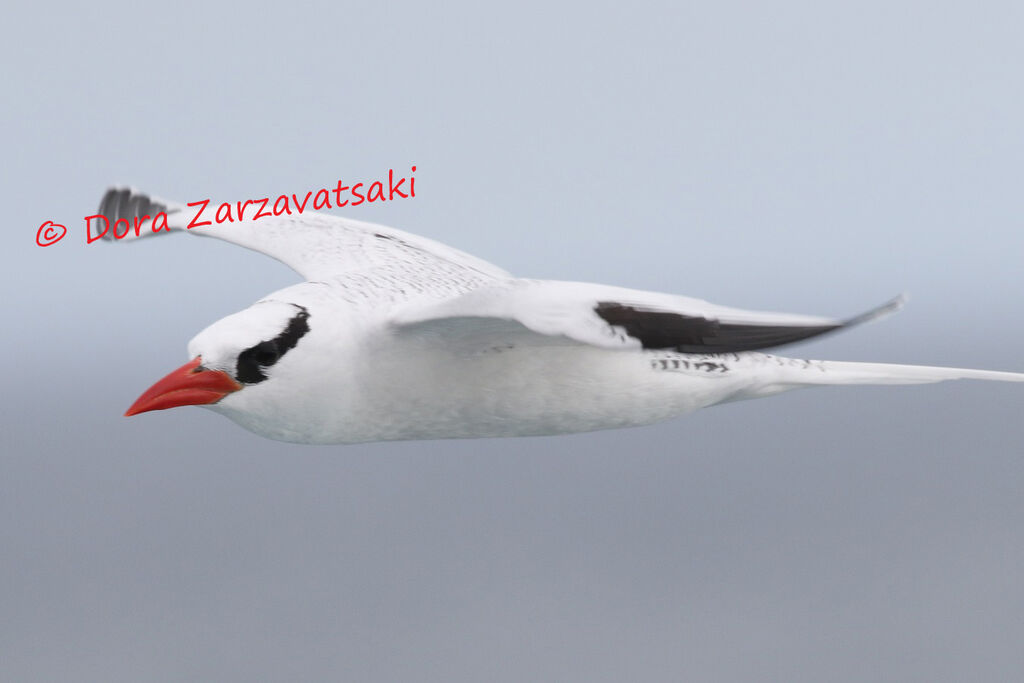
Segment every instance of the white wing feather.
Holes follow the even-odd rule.
[[[172,230],[221,239],[259,252],[283,262],[308,280],[328,280],[338,275],[425,256],[450,265],[458,266],[487,279],[511,277],[507,272],[483,260],[432,240],[389,227],[306,210],[302,215],[267,216],[252,220],[260,206],[251,204],[247,207],[245,220],[187,228],[199,211],[203,211],[197,222],[214,221],[218,205],[210,201],[205,209],[164,200],[129,189],[112,188],[105,194],[99,212],[108,216],[112,223],[118,218],[131,218],[144,212],[149,215],[165,209]],[[146,220],[136,237],[132,229],[125,239],[134,239],[163,234],[151,231],[152,221]],[[232,204],[233,216],[237,217],[237,204]],[[105,238],[113,240],[113,230]]]
[[[611,323],[596,312],[601,303],[610,303],[658,315],[670,315],[739,328],[772,328],[780,331],[816,328],[837,329],[874,320],[899,309],[904,301],[901,297],[864,314],[844,321],[831,318],[783,313],[752,311],[716,305],[699,299],[589,283],[520,279],[489,284],[448,300],[426,305],[415,303],[396,311],[390,320],[396,329],[408,332],[427,331],[433,335],[441,333],[446,322],[463,335],[475,324],[506,334],[515,327],[497,326],[485,320],[503,320],[541,335],[566,338],[579,343],[610,349],[639,349],[644,345],[639,337],[630,335],[624,327]],[[778,344],[765,344],[762,349]]]
[[[440,243],[390,227],[314,212],[252,219],[259,207],[249,205],[250,215],[235,221],[188,228],[201,210],[197,222],[216,220],[218,205],[190,206],[159,199],[130,189],[110,189],[103,198],[99,211],[112,221],[166,212],[170,229],[221,239],[265,254],[287,264],[309,281],[329,281],[340,287],[390,295],[365,298],[379,305],[397,305],[388,320],[394,331],[462,345],[499,345],[510,336],[545,344],[572,342],[610,349],[673,348],[689,352],[710,353],[770,348],[873,319],[900,308],[900,299],[846,322],[826,317],[751,311],[721,306],[694,298],[586,283],[515,279],[498,267]],[[155,235],[148,220],[140,228],[138,237]],[[137,239],[132,229],[126,239]]]

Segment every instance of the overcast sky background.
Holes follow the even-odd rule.
[[[197,407],[121,418],[140,392],[186,359],[185,344],[202,327],[297,279],[281,264],[226,244],[180,236],[134,244],[85,243],[84,223],[109,183],[128,183],[170,199],[247,198],[298,192],[417,165],[417,198],[344,212],[442,240],[526,276],[594,281],[698,296],[729,305],[844,317],[909,291],[909,308],[885,322],[789,350],[789,355],[1023,370],[1024,9],[1020,3],[721,3],[641,4],[248,5],[20,4],[7,9],[3,57],[4,337],[0,475],[0,679],[14,681],[682,681],[1014,680],[1024,674],[1024,395],[1019,385],[962,382],[922,387],[820,389],[720,407],[650,428],[551,438],[308,447],[267,441]],[[68,225],[66,240],[43,250],[33,240],[44,219]]]

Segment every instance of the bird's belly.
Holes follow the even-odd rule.
[[[578,346],[521,347],[462,356],[438,351],[430,359],[390,357],[375,364],[363,378],[364,388],[357,408],[360,441],[406,439],[498,437],[559,434],[649,424],[719,402],[734,390],[733,381],[704,372],[686,373],[659,371],[646,351],[614,351]]]

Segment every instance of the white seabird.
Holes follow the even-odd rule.
[[[901,299],[849,320],[738,310],[686,297],[593,284],[515,278],[496,266],[442,244],[394,229],[317,212],[215,224],[186,231],[232,242],[281,260],[306,280],[266,296],[248,308],[211,324],[188,343],[189,362],[154,384],[129,408],[126,415],[186,405],[203,405],[268,438],[301,443],[348,443],[390,440],[548,435],[650,424],[723,402],[766,396],[801,387],[840,384],[914,384],[964,378],[1024,382],[1024,374],[952,368],[789,359],[757,352],[872,320],[899,308]],[[126,189],[111,189],[98,210],[112,222],[166,213],[171,230],[185,230],[195,214],[193,208]],[[145,220],[138,236],[161,235],[148,229],[153,220]]]

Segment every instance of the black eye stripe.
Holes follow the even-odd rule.
[[[238,381],[247,384],[255,384],[268,378],[262,369],[273,366],[286,352],[295,347],[298,342],[309,330],[308,320],[309,316],[307,309],[296,304],[291,304],[301,311],[290,319],[285,330],[272,340],[263,341],[241,352],[238,357],[236,375]]]

